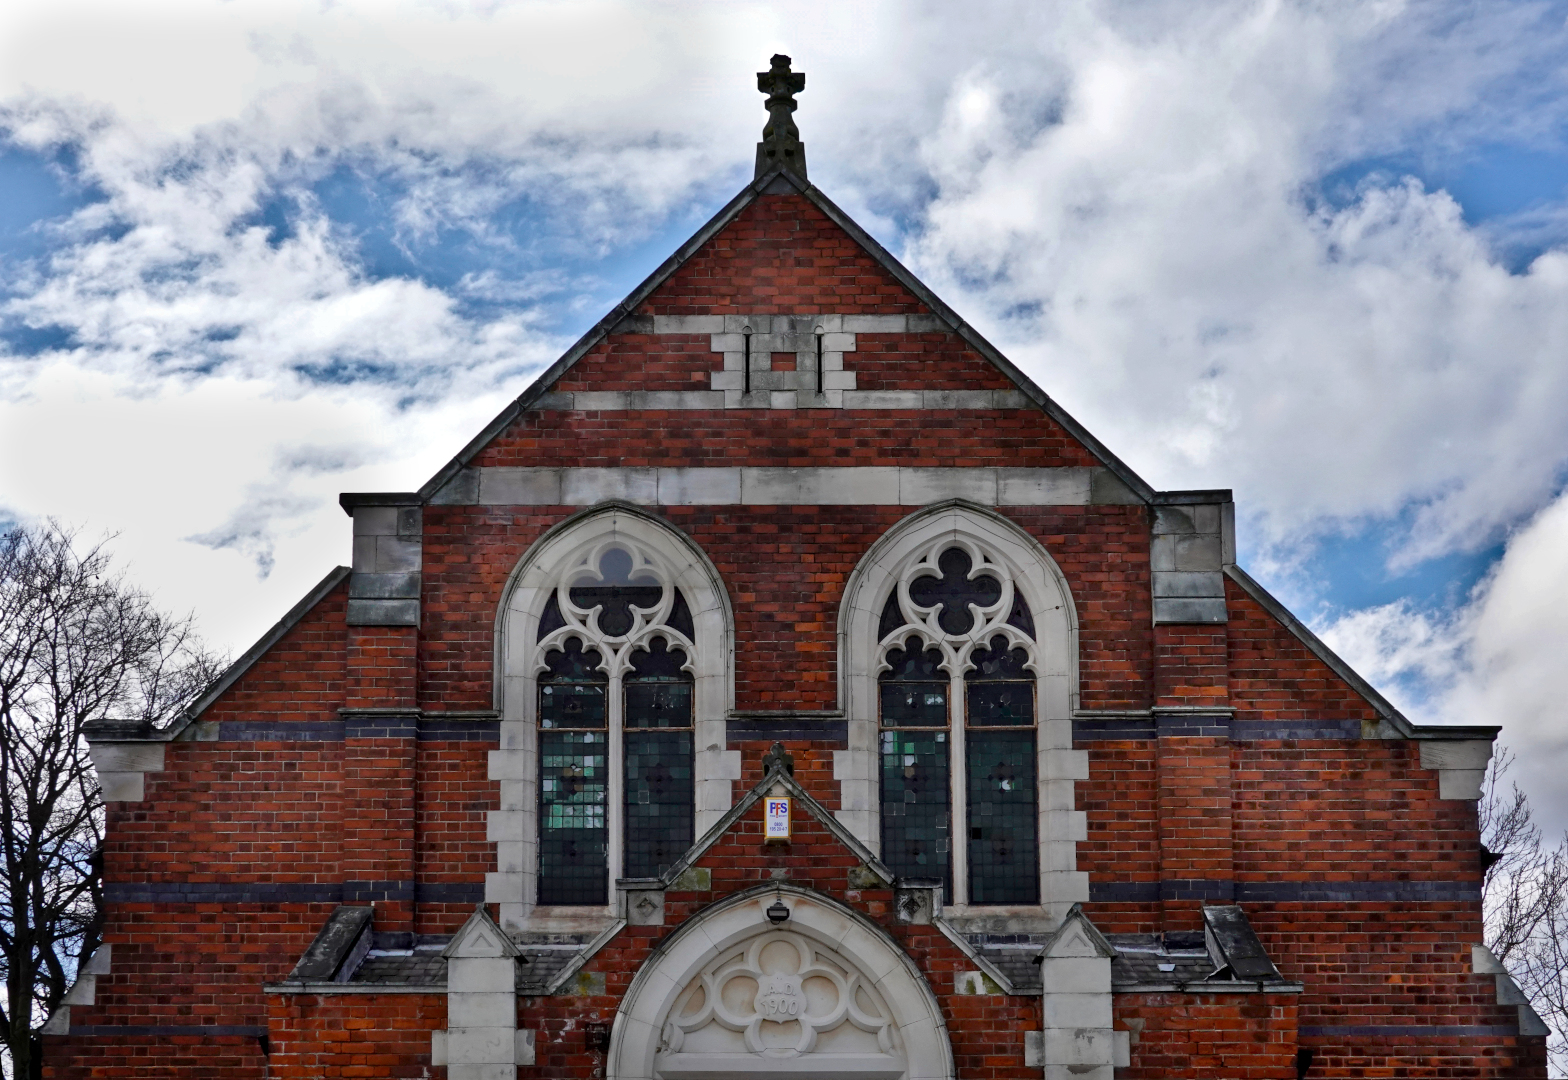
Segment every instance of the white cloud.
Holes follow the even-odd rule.
[[[1141,34],[1085,5],[1044,61],[1067,71],[1057,123],[1020,126],[1008,73],[978,64],[952,87],[943,121],[923,140],[922,157],[939,187],[913,251],[920,270],[980,312],[1006,348],[1132,463],[1165,486],[1233,484],[1276,542],[1295,543],[1303,530],[1419,507],[1397,565],[1489,541],[1552,494],[1568,450],[1560,419],[1568,407],[1568,255],[1548,251],[1523,274],[1510,274],[1448,194],[1390,176],[1365,183],[1339,206],[1315,195],[1316,179],[1355,154],[1389,152],[1447,120],[1462,128],[1487,110],[1471,99],[1513,73],[1483,46],[1498,43],[1497,27],[1470,26],[1485,42],[1450,31],[1428,41],[1450,66],[1421,62],[1394,82],[1370,83],[1359,69],[1413,56],[1410,38],[1431,29],[1399,4],[1331,20],[1320,7],[1220,4],[1157,35]],[[1501,50],[1522,65],[1528,48]],[[1531,13],[1503,12],[1504,24]]]
[[[1322,638],[1354,667],[1382,688],[1416,722],[1502,725],[1500,742],[1515,751],[1514,777],[1530,795],[1548,835],[1568,831],[1568,787],[1561,782],[1562,763],[1568,759],[1568,699],[1563,689],[1568,660],[1568,495],[1556,500],[1510,538],[1502,559],[1456,611],[1425,612],[1404,601],[1343,614],[1323,629]]]
[[[902,3],[422,4],[63,0],[0,7],[0,120],[24,146],[74,146],[81,178],[104,197],[52,228],[49,261],[8,270],[10,318],[70,329],[70,345],[38,356],[0,358],[0,508],[122,531],[119,547],[173,608],[196,608],[215,639],[242,649],[348,549],[336,492],[418,485],[561,348],[555,326],[598,317],[599,263],[716,204],[747,171],[763,115],[752,76],[779,49],[809,73],[799,116],[815,177],[1127,460],[1160,486],[1235,486],[1272,569],[1298,562],[1313,537],[1373,519],[1413,523],[1395,548],[1399,565],[1499,536],[1551,501],[1568,454],[1568,257],[1556,249],[1510,274],[1495,252],[1562,236],[1560,203],[1476,228],[1447,194],[1401,176],[1397,164],[1479,153],[1496,141],[1549,146],[1568,118],[1562,20],[1542,4],[1178,2],[910,6]],[[1487,591],[1459,615],[1398,604],[1341,620],[1334,640],[1416,708],[1548,717],[1544,679],[1561,639],[1508,590],[1535,571],[1561,597],[1548,550],[1525,556],[1549,514],[1519,534]],[[456,229],[478,251],[520,257],[511,270],[476,262],[452,280],[378,275],[315,186],[337,170],[375,178],[391,243],[411,252]],[[1367,158],[1387,168],[1355,188],[1322,179]],[[288,236],[271,234],[255,215],[279,199],[294,208]],[[531,229],[501,228],[496,218],[524,201]]]

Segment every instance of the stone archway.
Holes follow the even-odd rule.
[[[934,993],[907,955],[875,923],[824,895],[788,886],[764,886],[742,893],[689,920],[644,965],[630,986],[615,1020],[607,1063],[607,1080],[810,1080],[838,1076],[867,1080],[953,1080],[954,1068],[946,1030]],[[786,920],[771,922],[766,909],[781,901],[791,912]]]

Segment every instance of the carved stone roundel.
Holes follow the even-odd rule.
[[[667,1054],[748,1053],[769,1058],[793,1058],[819,1051],[857,1054],[898,1053],[896,1030],[886,1006],[858,972],[829,955],[805,937],[782,930],[762,934],[703,971],[682,993],[663,1032],[662,1048]]]

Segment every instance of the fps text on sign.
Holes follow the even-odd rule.
[[[765,801],[765,841],[786,841],[790,839],[790,797],[767,797]]]

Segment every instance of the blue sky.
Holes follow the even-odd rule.
[[[1555,669],[1568,640],[1568,509],[1563,504],[1568,412],[1568,4],[1522,2],[1325,5],[1252,2],[947,6],[902,4],[336,3],[63,0],[9,5],[0,16],[0,518],[55,517],[117,537],[116,549],[169,607],[195,611],[213,642],[239,652],[349,549],[337,491],[414,488],[744,183],[763,114],[752,74],[783,50],[809,75],[798,116],[817,182],[1152,483],[1235,488],[1244,562],[1418,719],[1505,723],[1537,799],[1557,826],[1568,825],[1568,798],[1550,781],[1568,758]]]

